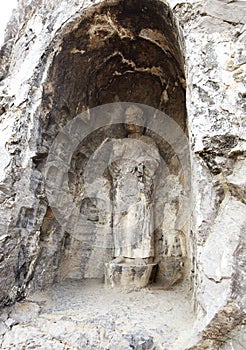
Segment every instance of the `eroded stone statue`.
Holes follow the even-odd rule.
[[[137,287],[142,287],[148,284],[149,278],[152,270],[154,257],[154,223],[153,198],[155,187],[155,175],[160,163],[160,155],[157,147],[152,138],[143,135],[144,129],[144,122],[142,110],[136,106],[131,106],[126,109],[125,115],[126,129],[129,131],[128,138],[114,140],[109,169],[112,177],[113,187],[113,223],[114,251],[115,260],[107,264],[105,274],[106,284],[113,286],[118,285],[124,287],[131,285]]]

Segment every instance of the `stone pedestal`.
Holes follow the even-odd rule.
[[[142,259],[129,259],[123,258],[121,259],[117,258],[108,263],[105,264],[105,286],[113,288],[121,288],[125,289],[132,288],[144,288],[149,284],[153,268],[158,264],[154,263],[147,263]]]

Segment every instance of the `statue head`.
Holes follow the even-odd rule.
[[[129,107],[128,107],[125,112],[125,125],[130,134],[136,134],[134,133],[141,134],[142,134],[144,129],[144,122],[143,111],[137,106],[133,105]]]

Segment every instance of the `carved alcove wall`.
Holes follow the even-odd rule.
[[[68,25],[59,40],[59,45],[52,61],[44,87],[39,122],[41,132],[38,141],[38,154],[35,159],[37,171],[43,172],[47,155],[57,134],[70,121],[83,111],[104,104],[122,101],[139,103],[150,106],[164,112],[176,122],[185,134],[187,134],[186,121],[184,64],[178,29],[168,6],[160,1],[108,1],[90,8],[72,24]],[[70,278],[103,278],[103,265],[112,258],[112,249],[98,249],[94,244],[96,232],[81,232],[82,239],[78,240],[57,223],[51,208],[48,205],[41,229],[41,251],[37,264],[35,275],[39,275],[39,279],[34,279],[34,283],[43,286],[57,279]],[[183,170],[178,156],[173,148],[168,142],[149,130],[147,125],[145,133],[153,138],[157,144],[161,155],[168,168],[168,176],[163,178],[160,185],[163,191],[158,200],[163,202],[163,212],[158,214],[163,220],[155,232],[155,256],[159,263],[158,280],[168,287],[183,277],[182,265],[187,256],[189,233],[189,224],[177,229],[175,216],[181,205],[179,198],[184,180]],[[79,203],[83,211],[88,213],[88,219],[92,220],[94,204],[87,198],[81,197],[82,186],[81,177],[89,158],[106,138],[122,138],[127,135],[123,124],[99,129],[90,134],[79,146],[73,156],[69,172],[69,186],[75,202]],[[45,264],[47,273],[43,279],[39,273]]]
[[[13,322],[33,318],[32,310],[38,309],[29,298],[34,290],[47,287],[45,313],[50,305],[50,294],[68,309],[72,303],[79,317],[84,319],[79,332],[89,325],[80,307],[87,305],[90,325],[93,311],[94,327],[87,337],[82,336],[84,345],[89,336],[95,348],[102,338],[98,331],[98,324],[104,329],[110,327],[105,347],[119,348],[119,337],[127,335],[132,344],[148,334],[147,342],[152,347],[152,326],[158,312],[156,334],[166,343],[159,348],[171,348],[168,343],[180,336],[173,349],[189,348],[183,342],[194,330],[193,348],[218,348],[243,347],[243,330],[245,294],[243,288],[244,278],[243,274],[245,225],[245,159],[245,136],[243,132],[245,101],[245,55],[244,6],[242,2],[215,1],[151,1],[115,1],[87,0],[83,1],[19,0],[19,10],[9,28],[7,41],[1,50],[1,143],[1,157],[0,211],[1,215],[0,304],[5,305],[22,300],[14,306],[14,313],[3,313],[4,347],[20,346],[19,333],[23,334],[23,348],[31,343],[40,344],[37,331],[33,327],[25,330]],[[104,252],[95,249],[95,233],[81,230],[81,239],[77,239],[73,234],[56,220],[54,208],[47,194],[45,171],[52,145],[58,134],[69,121],[73,121],[78,113],[91,108],[107,102],[129,101],[147,104],[166,112],[180,124],[185,135],[186,131],[185,92],[182,52],[177,27],[170,12],[171,7],[183,33],[187,87],[186,91],[192,174],[192,197],[194,209],[183,227],[177,228],[177,208],[184,208],[180,201],[184,182],[178,149],[179,143],[166,142],[158,137],[162,129],[161,124],[157,133],[149,133],[155,118],[150,119],[146,133],[157,143],[170,175],[161,177],[168,190],[158,199],[165,206],[159,216],[164,221],[155,234],[156,258],[159,264],[159,280],[162,288],[174,281],[173,272],[178,271],[186,252],[179,249],[193,244],[193,249],[187,249],[188,259],[194,263],[190,270],[185,260],[185,266],[193,281],[193,299],[186,294],[186,284],[181,284],[169,291],[144,290],[134,293],[117,293],[107,290],[97,281],[83,280],[84,277],[100,277],[104,258],[112,259],[112,249]],[[95,131],[76,149],[69,165],[69,193],[90,221],[97,222],[97,203],[80,195],[83,188],[82,176],[89,157],[95,153],[105,139],[117,138],[117,142],[126,135],[124,127],[117,125]],[[105,293],[112,304],[112,295],[127,296],[128,302],[125,309],[118,301],[115,317],[124,326],[117,331],[110,312],[98,319],[96,315],[95,300],[107,308]],[[52,324],[45,322],[42,314],[39,323],[48,330],[58,329],[52,314]],[[128,309],[139,310],[140,317],[129,324]],[[62,289],[67,285],[68,305],[57,291]],[[195,309],[195,325],[190,308],[192,299]],[[53,179],[58,189],[60,185],[54,168]],[[67,277],[77,278],[57,284],[53,283]],[[137,309],[134,295],[143,297],[145,308],[140,297]],[[55,311],[59,322],[63,321],[55,303]],[[68,340],[78,338],[71,326],[72,335]],[[126,323],[131,333],[124,334]],[[54,348],[60,347],[60,336]],[[191,230],[187,223],[191,215]],[[112,332],[116,338],[112,346]],[[23,310],[23,319],[17,309]],[[70,208],[63,205],[64,213]],[[174,134],[168,129],[170,139]],[[25,334],[29,337],[24,345]]]

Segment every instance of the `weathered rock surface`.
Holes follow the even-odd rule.
[[[112,1],[111,17],[107,6],[95,7],[100,1],[27,1],[21,1],[1,52],[0,89],[1,93],[0,108],[0,218],[0,298],[3,305],[22,299],[31,290],[47,287],[66,276],[76,278],[92,274],[87,265],[92,255],[93,235],[88,235],[83,243],[70,236],[57,221],[46,197],[43,171],[50,147],[59,130],[79,112],[102,103],[128,100],[147,104],[165,111],[189,134],[192,178],[192,218],[178,237],[181,247],[183,234],[188,238],[188,253],[192,267],[186,271],[191,284],[195,309],[197,337],[193,349],[242,349],[244,342],[245,276],[245,165],[246,55],[245,51],[246,33],[246,9],[243,1],[169,1],[172,11],[158,2],[122,2]],[[51,324],[38,328],[16,308],[14,317],[3,312],[4,323],[0,324],[0,334],[5,334],[1,344],[3,348],[39,347],[65,349],[69,346],[47,332]],[[70,181],[71,193],[76,193],[83,187],[78,179],[86,161],[106,137],[125,138],[124,128],[118,127],[112,130],[98,130],[86,140],[71,161]],[[164,221],[168,226],[175,214],[175,188],[185,180],[171,148],[156,137],[156,142],[170,170],[169,178],[173,185],[172,204],[164,203],[168,215]],[[129,332],[121,348],[131,346],[137,348],[139,342],[151,349],[153,338],[145,338],[137,329],[134,337]],[[79,337],[74,347],[85,347],[84,339],[90,334],[93,339],[93,327]],[[91,342],[91,347],[98,343],[98,334]],[[173,13],[178,24],[180,37],[174,24]],[[165,227],[155,236],[161,240]],[[175,260],[168,243],[167,254]],[[173,230],[166,242],[173,242]],[[184,343],[180,342],[176,349],[184,349]],[[185,76],[183,70],[183,54],[185,61]],[[72,334],[74,325],[68,324]],[[101,328],[107,323],[104,318]],[[93,256],[99,256],[97,249]]]
[[[8,308],[8,314],[12,321],[12,325],[6,325],[7,321],[2,322],[7,329],[0,339],[1,349],[39,348],[46,349],[121,349],[136,349],[141,350],[162,349],[180,349],[180,342],[188,344],[193,335],[191,331],[194,318],[189,300],[191,294],[184,288],[179,288],[169,291],[146,289],[139,291],[132,291],[128,293],[105,289],[102,283],[93,279],[82,281],[67,281],[53,287],[45,292],[34,293],[27,300],[18,303],[13,307]],[[186,334],[188,327],[190,335]]]

